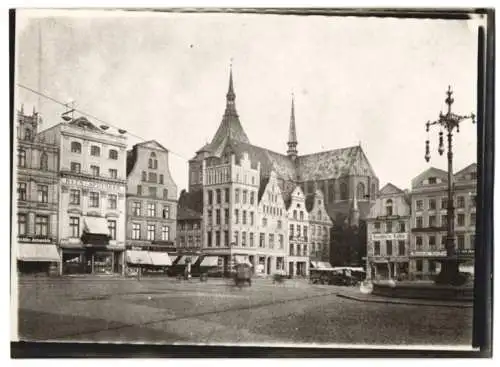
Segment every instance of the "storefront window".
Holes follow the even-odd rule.
[[[113,270],[112,263],[113,263],[112,259],[113,255],[113,253],[109,252],[111,253],[97,253],[93,256],[94,268],[94,273],[99,274],[112,274]]]

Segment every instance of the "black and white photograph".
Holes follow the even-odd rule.
[[[11,135],[12,178],[11,205],[11,341],[33,342],[321,348],[384,348],[477,351],[478,296],[485,311],[491,303],[490,277],[477,274],[492,269],[484,260],[493,250],[492,233],[484,198],[492,197],[485,185],[487,124],[481,101],[485,96],[483,58],[487,51],[488,14],[462,11],[448,17],[305,10],[141,9],[24,9],[15,9]]]

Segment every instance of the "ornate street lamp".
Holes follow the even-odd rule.
[[[439,136],[439,143],[438,152],[441,156],[445,151],[443,134],[443,130],[447,132],[448,152],[447,150],[448,166],[448,195],[447,218],[446,258],[440,261],[442,264],[441,271],[436,280],[437,283],[451,284],[459,282],[458,260],[455,248],[454,211],[454,201],[453,162],[452,140],[454,129],[459,134],[459,126],[461,122],[467,119],[471,119],[475,124],[475,116],[472,112],[470,115],[459,115],[452,113],[451,108],[453,102],[451,86],[448,86],[447,95],[445,102],[448,106],[448,110],[446,114],[440,112],[438,120],[432,122],[428,121],[426,124],[426,131],[429,132],[430,126],[437,125],[440,127]],[[429,139],[426,139],[425,146],[426,151],[425,158],[428,163],[430,159],[430,152]]]

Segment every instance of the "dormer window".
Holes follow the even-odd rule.
[[[432,185],[432,184],[436,184],[437,182],[437,178],[435,177],[429,177],[428,182],[428,183]]]
[[[24,138],[26,140],[31,140],[32,135],[31,133],[31,129],[25,129]]]
[[[393,214],[393,204],[392,199],[388,199],[386,202],[385,206],[386,208],[386,215],[388,216],[392,216]]]
[[[81,153],[81,143],[77,142],[72,142],[71,145],[71,152],[74,153]]]
[[[148,163],[148,168],[153,169],[157,169],[158,165],[158,162],[156,158],[156,155],[153,151],[150,155],[150,157]]]

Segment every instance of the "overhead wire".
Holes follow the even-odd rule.
[[[16,83],[17,86],[49,100],[64,107],[68,108],[68,103],[65,103],[43,93],[32,88],[26,86],[19,83]],[[74,112],[80,113],[80,114],[88,117],[94,120],[110,126],[116,129],[122,129],[112,124],[89,113],[79,109],[73,108]],[[152,139],[147,139],[131,132],[127,130],[126,132],[127,134],[136,138],[144,142],[151,140]],[[169,149],[167,150],[171,153],[185,160],[185,161],[189,161],[191,159],[184,157],[184,156]]]

